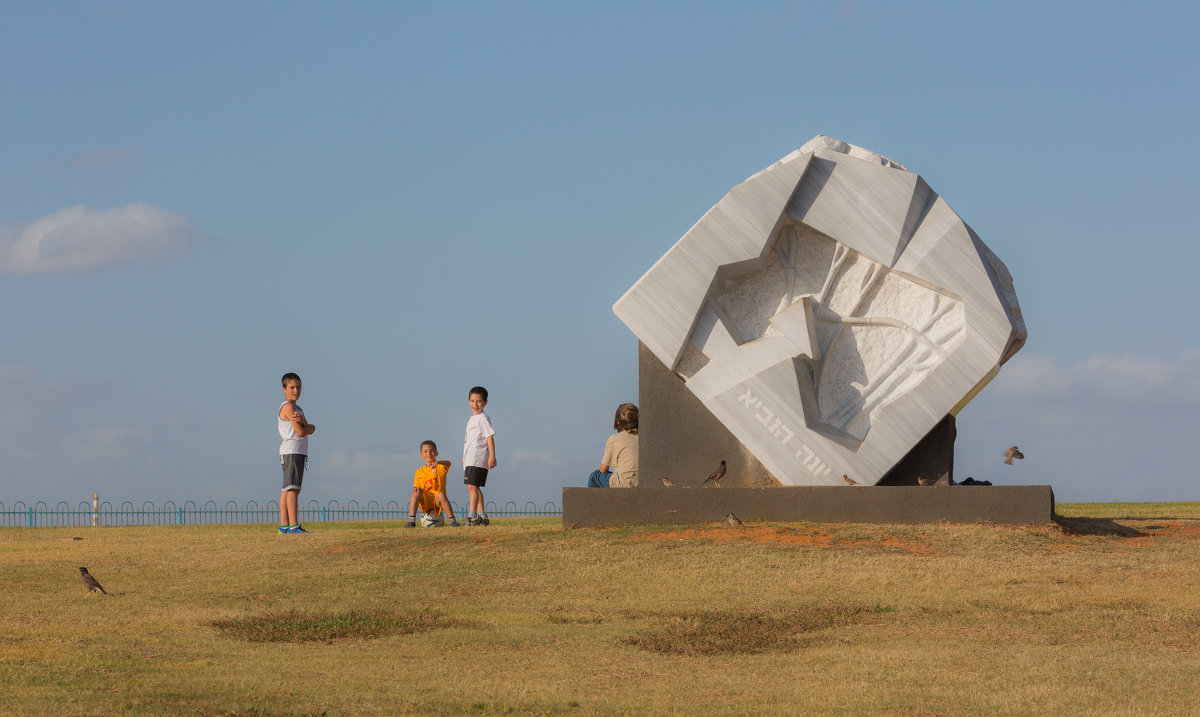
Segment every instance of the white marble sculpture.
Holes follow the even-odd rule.
[[[947,414],[956,414],[1024,343],[1026,332],[1008,269],[920,177],[884,156],[820,135],[796,151],[734,188],[695,224],[613,307],[618,317],[784,485],[843,485],[843,474],[863,485],[875,484]]]

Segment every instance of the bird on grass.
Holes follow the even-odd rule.
[[[844,474],[843,479],[846,485],[852,486],[857,484],[857,482],[849,477],[848,475]]]
[[[731,512],[726,515],[726,522],[731,526],[740,526],[744,523],[736,516]]]
[[[664,476],[662,480],[664,487],[676,487],[676,484],[670,481],[668,477]]]
[[[79,567],[82,580],[89,593],[92,592],[98,591],[107,595],[107,593],[97,580],[89,573],[86,567]]]
[[[1013,463],[1013,459],[1023,459],[1024,455],[1020,451],[1017,446],[1012,446],[1005,451],[1005,459],[1004,463],[1011,466]]]
[[[712,481],[716,487],[720,487],[719,482],[726,472],[726,461],[722,460],[717,468],[703,481],[702,485]]]

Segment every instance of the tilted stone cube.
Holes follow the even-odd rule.
[[[903,166],[870,151],[820,135],[796,151],[738,185],[716,204],[614,305],[614,312],[658,359],[673,372],[713,415],[784,485],[840,485],[846,474],[861,484],[875,484],[942,420],[957,413],[1025,343],[1026,331],[1008,269],[928,184]]]

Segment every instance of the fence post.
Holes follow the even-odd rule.
[[[326,507],[321,505],[320,512],[320,522],[326,522]]]
[[[98,492],[94,492],[93,499],[93,509],[92,524],[95,528],[98,524]]]
[[[183,512],[183,508],[181,507],[179,508],[178,509],[178,524],[182,525],[184,521]]]
[[[34,527],[34,522],[33,509],[31,506],[28,510],[28,527]]]

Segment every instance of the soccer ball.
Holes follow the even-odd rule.
[[[441,527],[445,522],[445,518],[441,514],[435,515],[428,513],[424,513],[421,519],[421,523],[422,527]]]

